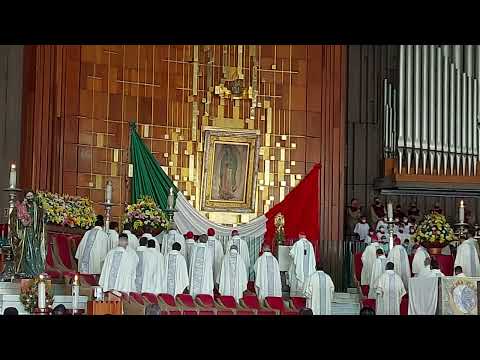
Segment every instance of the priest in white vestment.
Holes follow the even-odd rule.
[[[244,260],[247,273],[248,275],[250,272],[250,258],[248,245],[246,241],[239,236],[239,232],[237,230],[233,230],[231,234],[231,237],[227,243],[225,250],[230,249],[232,245],[235,245],[238,249],[240,255]]]
[[[197,294],[208,294],[213,296],[214,283],[213,274],[213,269],[211,253],[207,245],[208,237],[205,233],[199,237],[198,242],[193,249],[189,271],[189,277],[190,281],[189,292],[194,299]]]
[[[366,241],[367,235],[368,237],[370,227],[368,223],[367,222],[367,218],[366,216],[362,216],[360,222],[356,224],[354,229],[354,233],[357,233],[359,236],[360,241]]]
[[[165,256],[171,249],[172,251],[172,247],[175,242],[179,243],[181,246],[180,252],[184,257],[186,256],[186,252],[185,239],[183,235],[179,233],[179,232],[175,223],[172,223],[172,227],[171,228],[167,233],[163,235],[162,240],[162,254]]]
[[[186,264],[184,256],[180,253],[181,245],[178,243],[174,243],[172,246],[172,250],[165,256],[164,269],[165,269],[163,283],[162,287],[164,292],[172,295],[173,296],[184,293],[189,284],[188,270]]]
[[[164,270],[165,264],[165,260],[163,254],[156,249],[156,241],[153,239],[149,239],[147,244],[147,248],[146,252],[149,252],[155,258],[155,263],[153,272],[152,285],[147,292],[150,292],[155,294],[164,293],[164,284],[165,268]]]
[[[310,275],[305,284],[305,296],[307,300],[306,306],[312,310],[314,315],[331,315],[331,303],[333,299],[335,288],[330,276],[324,272],[321,266],[317,264],[315,273]]]
[[[155,277],[158,270],[157,258],[152,252],[148,251],[147,245],[149,240],[145,237],[142,237],[136,250],[136,253],[139,259],[136,270],[135,287],[135,291],[139,293],[147,292],[151,293],[155,293],[156,288]],[[150,241],[155,242],[153,240]],[[153,246],[155,246],[154,242]]]
[[[229,252],[224,257],[218,279],[216,282],[219,283],[219,291],[221,295],[228,296],[233,296],[237,301],[243,297],[243,293],[247,290],[248,280],[248,276],[243,259],[241,257],[238,253],[238,248],[233,244]]]
[[[412,263],[412,273],[415,275],[419,274],[424,268],[425,266],[425,260],[426,258],[430,258],[430,256],[428,252],[423,246],[419,245],[420,246],[416,249],[414,257]]]
[[[145,237],[148,239],[154,239],[156,242],[156,246],[155,248],[159,251],[161,251],[160,244],[160,243],[152,234],[153,228],[149,225],[144,225],[143,228],[144,233],[143,233],[141,237]]]
[[[402,280],[398,274],[394,270],[394,265],[391,261],[386,264],[386,272],[378,279],[378,283],[375,291],[376,293],[376,315],[400,315],[400,305],[402,298],[406,293]]]
[[[123,232],[127,234],[128,236],[128,245],[132,250],[136,250],[136,249],[139,244],[139,240],[136,235],[131,232],[131,227],[130,223],[125,223],[123,226]]]
[[[431,263],[432,259],[430,257],[426,257],[424,261],[424,266],[420,270],[415,276],[415,277],[422,278],[434,277],[435,276],[432,272],[431,267]]]
[[[379,278],[381,277],[386,270],[387,259],[384,254],[383,249],[379,248],[376,251],[376,255],[377,257],[374,263],[373,263],[369,286],[368,298],[375,299],[375,293]]]
[[[224,251],[223,247],[221,243],[215,236],[215,231],[213,228],[209,228],[207,231],[208,238],[207,245],[211,253],[213,269],[214,283],[218,284],[220,273],[222,267],[222,263],[224,255]],[[238,247],[237,250],[238,253]]]
[[[109,250],[110,250],[117,247],[118,246],[119,236],[118,232],[119,228],[118,226],[118,222],[110,222],[108,232],[107,232],[109,240]]]
[[[288,273],[290,288],[290,296],[304,296],[304,286],[306,281],[311,274],[315,272],[315,264],[316,264],[314,251],[312,243],[307,239],[305,233],[299,233],[299,240],[294,243],[289,254],[292,260]]]
[[[185,236],[185,257],[187,265],[188,269],[190,265],[190,260],[193,249],[196,243],[194,239],[194,235],[192,231],[189,231]]]
[[[370,285],[370,279],[373,265],[377,257],[376,252],[380,245],[377,238],[372,238],[373,242],[365,248],[363,252],[361,257],[362,265],[361,277],[360,281],[361,285]]]
[[[454,276],[461,277],[466,277],[461,266],[455,266],[454,271]]]
[[[390,252],[388,256],[389,261],[393,262],[394,266],[394,270],[401,278],[404,284],[405,289],[408,290],[408,281],[411,276],[410,266],[409,262],[408,255],[403,245],[401,245],[400,239],[397,237],[394,241],[394,246]]]
[[[103,292],[114,290],[127,293],[135,291],[135,282],[137,266],[139,259],[136,253],[127,250],[128,244],[128,236],[122,233],[119,237],[119,243],[117,247],[109,251],[105,259],[100,278],[99,284],[102,288]]]
[[[480,264],[478,255],[474,244],[473,243],[474,239],[468,239],[462,241],[460,245],[458,246],[455,261],[454,266],[461,266],[464,274],[468,277],[476,277],[480,276]]]
[[[78,261],[78,272],[86,274],[100,274],[102,270],[102,264],[109,250],[109,241],[107,233],[103,229],[104,224],[102,219],[97,219],[94,228],[87,231],[84,235],[76,251],[75,257]]]
[[[263,301],[265,297],[269,296],[282,297],[282,290],[281,279],[278,261],[272,254],[270,246],[264,244],[263,249],[263,253],[257,260],[254,267],[255,271],[255,287],[258,298]]]
[[[431,272],[432,276],[437,277],[442,277],[446,276],[440,270],[438,261],[434,258],[432,258],[430,268],[431,266]]]

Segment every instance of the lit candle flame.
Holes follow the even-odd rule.
[[[40,274],[39,277],[40,280],[43,280],[44,278],[43,274]]]
[[[464,202],[462,199],[460,202],[460,207],[464,207]]]
[[[16,169],[16,164],[14,163],[11,164],[11,169]]]

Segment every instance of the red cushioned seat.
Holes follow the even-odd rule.
[[[198,315],[208,316],[212,316],[216,315],[216,314],[215,310],[199,310],[198,313]]]
[[[199,305],[204,308],[214,308],[216,307],[214,299],[211,295],[207,294],[198,294],[195,298],[195,302]]]
[[[301,309],[305,307],[306,307],[306,298],[302,297],[297,297],[293,296],[295,297],[291,297],[289,301],[291,309],[298,312]]]
[[[236,310],[236,315],[245,316],[257,315],[256,314],[256,310],[250,309],[240,309]]]
[[[158,294],[158,297],[159,303],[163,303],[165,305],[173,307],[176,307],[177,305],[175,301],[175,299],[171,294],[165,293],[161,293],[163,294]]]
[[[156,295],[151,293],[146,292],[141,294],[145,301],[146,300],[148,303],[153,304],[158,304],[158,299]]]
[[[259,309],[261,310],[257,310],[256,314],[260,316],[269,316],[278,315],[278,313],[272,310],[268,309]]]
[[[198,315],[198,314],[197,310],[191,309],[187,309],[189,310],[183,310],[182,313],[184,315]]]
[[[217,315],[223,316],[224,315],[228,316],[229,315],[235,315],[235,312],[233,310],[225,309],[223,310],[217,310]]]
[[[142,305],[146,304],[141,294],[134,292],[130,292],[130,299],[133,300],[138,303]]]
[[[262,308],[262,307],[256,295],[247,295],[240,299],[240,304],[246,308],[250,309],[254,309],[257,310]]]
[[[271,310],[276,310],[281,313],[279,314],[286,315],[296,315],[299,313],[296,311],[291,311],[286,308],[285,305],[283,298],[279,297],[278,297],[269,296],[265,298],[265,303],[267,308]]]
[[[197,307],[191,295],[187,294],[178,294],[176,297],[176,301],[181,305],[185,307],[195,308]]]
[[[217,300],[217,302],[222,306],[229,309],[237,309],[238,307],[238,305],[235,298],[232,296],[225,296],[221,295]]]

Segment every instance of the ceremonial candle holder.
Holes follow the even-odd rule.
[[[179,211],[175,209],[163,209],[163,210],[167,215],[170,222],[173,222],[174,217],[174,213]]]
[[[12,250],[11,246],[4,246],[3,248],[2,246],[2,251],[5,255],[5,266],[3,271],[0,275],[0,281],[6,282],[7,281],[12,281],[15,277],[16,274],[15,269],[15,265],[14,263]]]
[[[105,207],[105,225],[104,223],[105,231],[107,232],[109,231],[109,227],[111,216],[111,212],[113,204],[114,203],[109,202],[105,202],[101,204]]]
[[[454,224],[455,229],[454,233],[459,239],[461,238],[466,239],[467,237],[469,224],[463,222],[459,222],[461,223]]]
[[[395,222],[393,218],[387,218],[389,219],[384,219],[384,221],[387,225],[387,232],[389,240],[389,252],[392,250],[393,246],[393,239]]]
[[[9,201],[8,222],[8,234],[10,234],[10,217],[13,210],[14,209],[17,196],[17,193],[22,192],[22,189],[21,189],[9,187],[8,188],[4,188],[3,191],[7,192],[9,197]],[[8,242],[11,244],[11,241]]]

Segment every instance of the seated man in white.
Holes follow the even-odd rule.
[[[213,276],[213,269],[211,253],[207,244],[208,236],[204,234],[199,237],[198,242],[193,249],[191,259],[189,272],[190,286],[189,288],[190,294],[194,299],[197,294],[208,294],[213,296],[214,283]]]
[[[165,257],[164,268],[165,270],[162,289],[167,293],[173,296],[184,293],[189,284],[189,279],[188,272],[185,259],[181,253],[180,254],[181,247],[180,243],[175,243],[172,245],[172,249]]]
[[[310,275],[315,272],[315,256],[312,243],[307,238],[304,232],[299,233],[299,238],[293,245],[289,254],[292,260],[288,273],[288,277],[290,288],[290,296],[304,296],[304,288],[305,282]]]
[[[78,261],[78,269],[80,273],[91,274],[100,274],[102,270],[102,264],[109,250],[109,241],[107,233],[103,229],[104,223],[102,218],[98,217],[95,223],[95,227],[87,231],[84,235],[77,249],[75,256]]]
[[[263,245],[263,253],[257,260],[254,267],[255,271],[255,286],[257,295],[260,300],[263,301],[265,297],[270,296],[281,297],[282,295],[281,280],[279,266],[277,259],[271,254],[271,249],[269,245]]]
[[[307,299],[307,307],[312,309],[314,315],[331,315],[331,303],[333,299],[335,288],[330,276],[324,272],[321,265],[316,265],[316,271],[309,276],[305,285],[305,296]]]
[[[376,315],[400,315],[400,305],[402,298],[406,293],[402,280],[399,275],[394,272],[394,265],[391,261],[386,264],[386,271],[378,280],[375,291],[376,295]]]
[[[238,253],[238,248],[233,244],[229,252],[223,258],[221,269],[217,283],[219,283],[219,291],[221,295],[229,296],[233,296],[237,301],[243,297],[243,293],[247,290],[248,279],[248,275],[246,272],[244,261]]]
[[[131,251],[127,251],[128,243],[128,235],[122,233],[119,237],[118,247],[110,250],[105,259],[100,278],[99,284],[104,292],[114,290],[128,293],[135,290],[135,284],[136,270],[139,259],[136,253]]]

